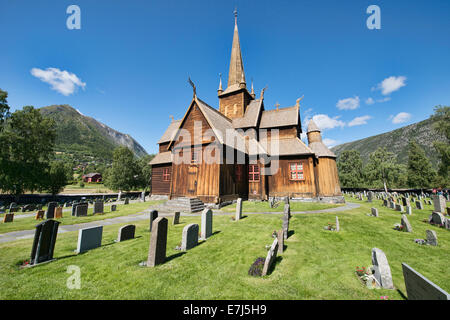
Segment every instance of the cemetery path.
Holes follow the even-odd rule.
[[[77,231],[81,229],[98,226],[104,226],[116,224],[130,223],[136,221],[145,220],[150,218],[151,208],[140,213],[92,222],[77,224],[60,226],[58,230],[58,234],[69,232]],[[0,243],[4,243],[9,242],[26,239],[33,239],[35,230],[24,230],[20,231],[16,231],[2,234],[0,234]],[[347,202],[345,206],[319,210],[307,211],[301,211],[291,212],[292,215],[299,214],[303,214],[336,212],[340,212],[354,209],[360,207],[360,205],[356,203],[351,203]],[[283,212],[243,212],[244,215],[251,214],[278,214],[282,216]],[[234,212],[222,212],[219,210],[213,210],[214,215],[234,215]],[[165,217],[169,217],[173,216],[173,212],[168,212],[160,211],[158,216]],[[181,213],[180,216],[200,216],[202,213]]]

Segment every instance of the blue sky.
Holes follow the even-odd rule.
[[[212,106],[218,108],[217,91],[220,73],[227,79],[234,23],[233,9],[237,5],[239,32],[247,84],[253,78],[257,95],[266,84],[265,109],[272,109],[277,102],[283,107],[293,106],[297,98],[304,95],[301,105],[301,120],[314,118],[323,129],[323,136],[327,144],[338,144],[385,132],[429,117],[436,105],[450,105],[450,1],[363,0],[349,1],[280,1],[254,0],[236,1],[186,0],[144,1],[62,0],[44,1],[0,0],[0,26],[2,45],[0,52],[0,88],[9,92],[9,103],[13,110],[29,105],[40,107],[55,104],[67,104],[121,132],[130,134],[150,153],[157,152],[157,142],[170,122],[170,114],[178,119],[183,116],[192,97],[192,90],[187,81],[188,75],[196,83],[198,96]],[[68,30],[66,8],[73,3],[81,8],[81,30]],[[366,25],[368,5],[378,5],[381,10],[381,30],[369,30]],[[52,88],[51,81],[54,77],[66,79]]]

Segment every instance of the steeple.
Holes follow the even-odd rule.
[[[235,18],[235,23],[233,39],[231,54],[230,65],[228,79],[228,87],[235,85],[240,86],[245,88],[245,77],[242,58],[239,37],[237,23],[237,11],[236,8],[234,12]]]

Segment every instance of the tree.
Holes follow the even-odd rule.
[[[4,192],[8,192],[17,195],[21,194],[26,190],[30,191],[41,190],[47,186],[46,181],[46,175],[48,172],[50,159],[54,156],[53,151],[55,138],[54,121],[50,119],[44,119],[39,111],[30,106],[26,106],[21,110],[17,110],[6,120],[0,139],[2,143],[2,165],[0,169],[0,189]]]
[[[337,163],[338,171],[339,175],[339,179],[343,187],[351,188],[355,188],[362,187],[364,182],[363,166],[362,159],[359,152],[355,150],[346,150],[341,154]]]
[[[128,191],[139,187],[141,182],[140,177],[142,173],[132,151],[126,147],[122,146],[115,149],[113,155],[113,160],[112,167],[108,169],[105,177],[105,186],[113,190],[121,190]]]
[[[150,183],[151,175],[152,171],[150,166],[149,163],[155,156],[156,155],[146,155],[141,157],[138,161],[140,168],[141,173],[140,178],[140,185],[144,190],[148,187],[150,187]]]
[[[10,114],[9,109],[10,111],[10,108],[7,102],[7,98],[8,94],[7,92],[0,89],[0,132],[3,130],[4,124],[7,118],[9,118]]]
[[[387,186],[390,185],[392,186],[396,180],[398,180],[403,173],[404,175],[404,166],[399,165],[397,162],[397,158],[395,154],[391,152],[389,152],[384,148],[379,147],[377,150],[370,154],[369,161],[365,168],[366,172],[366,176],[368,180],[373,186],[378,187],[383,186],[387,193]]]
[[[68,183],[67,166],[63,162],[59,161],[52,161],[49,169],[47,175],[47,186],[46,188],[53,196],[63,190]]]
[[[443,136],[445,141],[435,141],[433,144],[434,148],[436,149],[440,156],[440,161],[438,171],[438,173],[441,179],[441,183],[443,187],[447,187],[449,184],[450,152],[450,106],[436,106],[434,110],[435,114],[430,117],[434,120],[433,128],[437,133]]]
[[[411,140],[408,147],[408,156],[407,179],[407,183],[409,187],[414,188],[426,188],[431,187],[433,182],[435,178],[435,172],[432,167],[430,160],[426,156],[424,150],[418,145],[416,141]]]

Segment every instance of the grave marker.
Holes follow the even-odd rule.
[[[55,220],[46,220],[36,225],[35,235],[34,237],[30,261],[30,265],[34,265],[48,261],[53,260],[53,256],[56,239],[58,231],[59,222]]]
[[[413,269],[408,265],[406,263],[402,263],[403,274],[404,278],[407,295],[408,300],[450,300],[450,295],[435,284]]]
[[[264,265],[262,273],[262,276],[268,275],[267,274],[271,266],[275,260],[277,255],[278,247],[278,240],[279,239],[275,238],[267,254]]]
[[[242,198],[239,198],[237,199],[236,208],[235,221],[239,221],[241,219],[242,215]]]
[[[76,251],[77,253],[81,253],[101,246],[103,226],[97,226],[95,227],[87,228],[79,230],[78,239],[77,249]]]
[[[149,226],[150,232],[152,231],[152,227],[154,220],[158,218],[158,211],[156,210],[152,210],[150,213],[150,228]]]
[[[198,242],[198,238],[199,228],[198,224],[188,224],[183,228],[181,250],[184,251],[188,250],[197,246]]]
[[[211,210],[207,208],[206,208],[202,211],[201,218],[201,237],[204,241],[205,240],[212,235],[212,234],[213,214]]]
[[[384,288],[389,289],[394,289],[391,272],[386,256],[383,251],[377,248],[372,248],[372,263],[374,270],[374,275],[379,284]]]
[[[147,267],[153,267],[160,264],[164,263],[166,256],[167,235],[168,223],[167,219],[163,217],[158,217],[153,222],[153,231],[151,235],[149,251],[147,262]]]
[[[135,225],[126,225],[119,228],[117,242],[120,242],[132,239],[134,239],[135,235],[135,229],[136,229]]]
[[[180,214],[180,212],[175,212],[174,215],[173,221],[173,225],[179,224]]]

